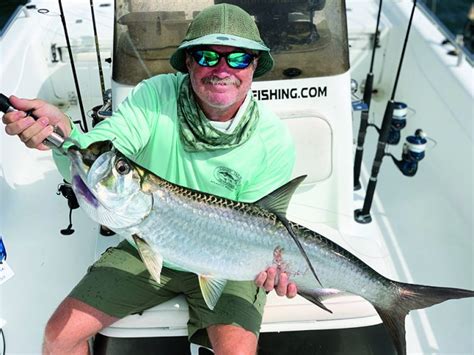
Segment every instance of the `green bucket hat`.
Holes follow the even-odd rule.
[[[250,15],[239,7],[231,4],[224,3],[211,6],[201,11],[190,24],[185,37],[178,48],[173,54],[170,59],[170,63],[172,67],[181,72],[188,72],[185,61],[186,55],[186,50],[192,47],[204,45],[221,45],[242,48],[259,51],[260,53],[257,67],[254,73],[254,77],[259,77],[273,68],[273,60],[269,52],[270,50],[264,43],[260,36],[256,23]]]

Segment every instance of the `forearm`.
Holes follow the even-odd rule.
[[[138,153],[146,144],[149,136],[148,129],[145,124],[140,125],[135,121],[127,120],[118,114],[102,122],[85,134],[79,130],[69,118],[66,125],[68,133],[66,136],[71,138],[64,143],[61,151],[57,149],[53,149],[53,158],[60,173],[66,181],[70,181],[70,160],[62,151],[66,150],[72,145],[76,144],[83,148],[87,147],[94,142],[108,140],[112,141],[115,147],[127,156],[132,157]]]

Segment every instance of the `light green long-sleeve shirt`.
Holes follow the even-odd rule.
[[[105,120],[85,134],[74,127],[70,135],[84,147],[99,140],[112,140],[117,149],[134,161],[162,178],[179,185],[239,201],[251,202],[259,199],[290,180],[295,158],[295,151],[293,142],[289,132],[282,121],[262,104],[258,103],[260,117],[255,130],[249,140],[235,148],[212,151],[186,152],[180,140],[177,112],[177,101],[180,85],[185,76],[179,73],[155,76],[138,84],[110,118]],[[69,159],[54,152],[54,157],[60,173],[69,180]]]

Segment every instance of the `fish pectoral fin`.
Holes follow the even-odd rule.
[[[160,284],[160,277],[163,264],[163,259],[160,253],[154,250],[144,239],[140,237],[136,234],[132,236],[137,246],[138,251],[142,260],[153,278]]]
[[[259,200],[255,202],[255,204],[265,209],[278,215],[286,216],[287,209],[292,196],[297,188],[300,184],[308,175],[302,175],[290,181]]]
[[[279,221],[280,220],[287,230],[290,235],[297,246],[301,254],[304,258],[311,271],[315,278],[322,287],[324,287],[323,286],[317,275],[315,270],[306,252],[303,247],[303,246],[294,232],[292,227],[289,221],[288,221],[284,215],[276,214],[276,215]]]
[[[299,289],[297,293],[306,299],[324,310],[332,314],[333,312],[329,309],[323,304],[319,294],[317,292],[313,292]]]
[[[285,227],[297,246],[319,284],[322,286],[321,282],[318,277],[313,266],[306,253],[301,243],[295,234],[291,225],[286,216],[287,209],[292,196],[297,188],[308,175],[302,175],[290,181],[261,199],[255,202],[255,204],[275,214],[278,219]]]
[[[205,301],[209,309],[213,310],[219,299],[222,293],[227,282],[227,280],[223,279],[219,279],[201,275],[198,275],[199,282],[202,294]]]

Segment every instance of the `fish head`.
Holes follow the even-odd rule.
[[[75,145],[68,148],[67,154],[71,161],[71,168],[72,186],[80,206],[91,219],[115,231],[139,224],[151,211],[153,203],[153,197],[151,193],[144,191],[141,187],[144,174],[144,170],[127,158],[114,147],[111,141],[102,141],[91,144],[88,148],[82,149]]]

